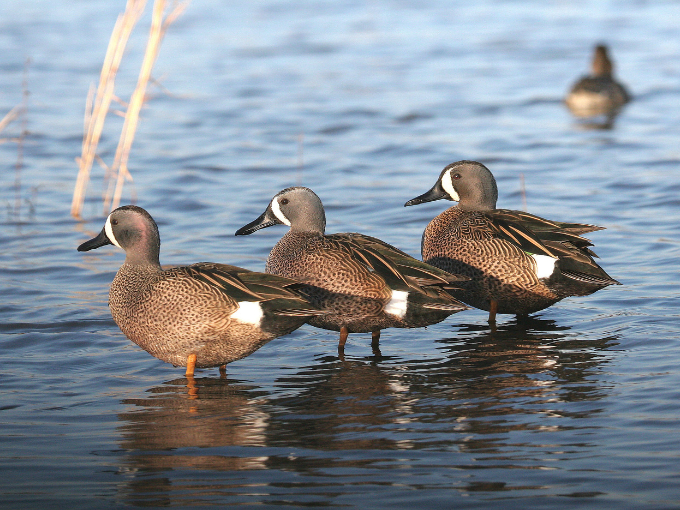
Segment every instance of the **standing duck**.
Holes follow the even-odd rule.
[[[304,187],[290,187],[276,194],[262,215],[237,231],[235,235],[247,235],[263,228],[278,224],[288,225],[290,229],[273,248],[266,262],[266,272],[295,279],[306,284],[302,292],[315,306],[328,310],[325,314],[315,316],[308,322],[313,326],[340,332],[339,353],[343,353],[348,333],[371,332],[374,350],[378,349],[380,330],[389,327],[406,328],[426,326],[440,322],[450,315],[468,308],[448,294],[445,289],[464,278],[448,273],[417,260],[398,249],[378,239],[357,233],[325,234],[326,219],[322,202],[312,190]]]
[[[593,244],[580,234],[603,229],[592,225],[551,221],[523,212],[496,208],[498,194],[495,178],[483,164],[473,161],[459,161],[444,167],[434,187],[425,193],[405,203],[405,207],[442,199],[457,201],[459,205],[451,207],[434,218],[425,229],[422,241],[422,256],[424,261],[447,271],[468,276],[470,280],[459,285],[464,289],[454,295],[469,305],[489,312],[489,323],[495,323],[496,313],[526,315],[546,308],[566,297],[588,295],[606,286],[620,283],[610,277],[593,259],[596,255],[588,248]]]
[[[255,272],[229,265],[206,262],[163,270],[159,262],[160,239],[157,225],[147,211],[137,206],[127,205],[114,210],[108,217],[104,227],[98,236],[80,245],[77,251],[88,251],[109,244],[122,248],[127,256],[110,286],[109,305],[114,321],[128,338],[155,357],[174,365],[187,367],[186,376],[193,376],[195,367],[219,367],[222,372],[226,364],[249,355],[274,338],[291,332],[320,312],[296,291],[301,285],[292,279]]]
[[[591,74],[580,79],[572,86],[566,98],[565,102],[574,115],[581,117],[587,117],[605,114],[614,114],[625,104],[630,100],[630,96],[625,87],[614,79],[613,72],[613,64],[608,55],[608,51],[606,45],[598,45],[595,49],[591,69]]]

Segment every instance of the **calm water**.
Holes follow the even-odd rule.
[[[0,508],[224,507],[228,506],[382,508],[670,508],[680,506],[680,336],[678,270],[680,251],[680,5],[676,2],[412,1],[384,2],[195,1],[166,36],[154,74],[162,87],[153,87],[129,162],[135,184],[126,188],[125,199],[147,208],[160,224],[165,265],[211,260],[262,270],[267,252],[284,231],[282,226],[237,239],[233,231],[258,216],[274,193],[294,183],[312,186],[326,204],[329,232],[359,231],[382,238],[418,256],[423,226],[446,205],[441,202],[405,209],[402,203],[429,188],[445,165],[460,158],[484,161],[498,177],[501,207],[522,209],[524,178],[528,210],[545,217],[607,226],[591,235],[606,271],[625,284],[588,297],[564,300],[523,325],[504,315],[496,332],[489,331],[484,311],[463,312],[427,329],[383,331],[381,358],[372,355],[368,335],[351,335],[345,363],[336,358],[337,334],[306,326],[230,366],[224,380],[215,369],[197,372],[198,398],[190,397],[182,371],[156,360],[129,342],[112,322],[107,306],[107,288],[124,256],[112,247],[81,255],[74,248],[102,228],[103,170],[95,169],[82,223],[69,216],[87,89],[97,78],[113,23],[125,2],[91,1],[5,0],[0,8],[0,116],[20,102],[26,58],[29,106],[22,168],[16,171],[17,143],[1,143],[0,276]],[[620,76],[636,97],[608,130],[589,129],[571,117],[559,101],[573,80],[587,69],[593,43],[608,41]],[[142,57],[150,5],[119,72],[118,95],[128,98]],[[106,162],[112,161],[121,122],[111,115],[99,151]],[[22,127],[15,121],[0,136],[17,137]]]

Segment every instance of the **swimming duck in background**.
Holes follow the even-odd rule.
[[[195,367],[219,367],[222,373],[226,364],[249,355],[274,338],[291,332],[320,312],[296,291],[301,285],[292,279],[251,271],[233,266],[206,262],[163,270],[159,262],[160,239],[157,225],[147,211],[139,207],[128,205],[114,210],[108,217],[104,227],[98,236],[80,245],[77,251],[88,251],[109,244],[122,248],[127,256],[110,286],[109,305],[114,321],[128,338],[155,357],[174,365],[187,367],[186,376],[193,376]]]
[[[454,283],[465,279],[423,263],[379,239],[356,233],[325,234],[326,221],[324,208],[320,199],[312,190],[304,187],[290,187],[275,195],[262,215],[237,231],[235,235],[247,235],[263,228],[278,224],[288,225],[290,229],[273,248],[266,262],[266,272],[295,279],[307,284],[301,292],[318,307],[329,310],[326,314],[314,316],[308,323],[314,326],[340,332],[338,351],[342,355],[348,333],[371,332],[374,351],[378,349],[380,330],[388,327],[407,328],[426,326],[440,322],[450,315],[468,308],[445,291]]]
[[[608,276],[592,258],[596,256],[589,248],[591,242],[579,234],[603,229],[592,225],[551,221],[523,212],[496,208],[498,195],[496,182],[491,172],[483,164],[473,161],[459,161],[445,167],[433,188],[424,194],[406,202],[407,206],[443,199],[460,202],[434,218],[426,227],[422,241],[422,257],[425,262],[450,272],[467,276],[471,279],[458,285],[464,289],[453,294],[465,303],[489,312],[489,322],[494,324],[496,313],[526,315],[543,309],[566,297],[588,295],[606,286],[620,283]]]
[[[573,114],[579,117],[587,117],[615,113],[630,100],[630,96],[623,85],[617,82],[613,76],[613,64],[608,55],[608,48],[604,45],[596,45],[591,68],[591,75],[583,77],[573,85],[565,100],[566,104]]]

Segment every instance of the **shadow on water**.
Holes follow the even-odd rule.
[[[555,461],[591,457],[598,444],[591,433],[601,425],[592,419],[602,411],[598,402],[607,396],[608,386],[598,375],[609,359],[607,351],[618,343],[615,335],[585,340],[570,329],[540,318],[521,322],[509,322],[492,331],[485,325],[471,324],[457,327],[457,336],[437,341],[442,357],[410,360],[378,356],[341,360],[334,356],[320,356],[315,364],[278,378],[272,388],[267,389],[227,378],[178,379],[150,389],[146,397],[124,400],[129,409],[119,416],[125,460],[119,471],[128,481],[122,487],[123,497],[130,505],[211,503],[228,496],[231,504],[274,503],[285,495],[286,501],[333,505],[330,499],[358,485],[420,488],[416,480],[397,476],[405,463],[426,473],[442,472],[442,487],[460,493],[523,490],[547,494],[554,479],[541,479],[541,473],[557,467]],[[302,484],[295,474],[316,477],[313,486]]]

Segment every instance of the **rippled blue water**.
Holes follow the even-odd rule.
[[[16,171],[17,143],[1,143],[0,257],[0,508],[105,508],[129,506],[318,506],[364,508],[669,508],[679,506],[680,336],[678,277],[680,226],[680,31],[678,2],[407,1],[385,2],[195,1],[167,34],[153,75],[163,87],[152,88],[129,162],[134,179],[124,196],[149,210],[160,224],[165,265],[211,260],[262,270],[268,251],[284,231],[282,226],[237,239],[234,231],[260,214],[275,191],[296,183],[312,187],[326,204],[329,232],[358,231],[374,235],[417,255],[423,227],[445,207],[441,202],[405,209],[402,203],[429,188],[444,165],[461,158],[484,161],[498,177],[501,207],[523,209],[522,178],[529,211],[549,218],[598,224],[608,229],[591,235],[606,270],[625,285],[556,304],[522,325],[503,315],[496,332],[489,331],[485,312],[467,311],[427,329],[383,331],[381,359],[372,355],[367,335],[351,335],[345,363],[336,358],[337,334],[306,326],[229,366],[226,380],[215,369],[197,372],[198,398],[190,396],[182,372],[153,358],[126,340],[110,318],[106,290],[124,256],[112,247],[81,255],[74,248],[102,228],[102,170],[95,170],[82,223],[68,215],[82,135],[82,114],[88,87],[96,81],[112,26],[125,2],[62,2],[5,0],[0,10],[0,116],[20,102],[25,61],[30,95],[22,168]],[[636,97],[608,130],[592,129],[571,117],[560,101],[571,82],[587,70],[592,46],[599,41],[609,42],[619,75]],[[147,13],[131,42],[118,79],[118,94],[125,99],[134,85],[146,37]],[[100,147],[101,157],[111,162],[121,122],[111,116]],[[0,138],[18,137],[22,125],[14,121]]]

